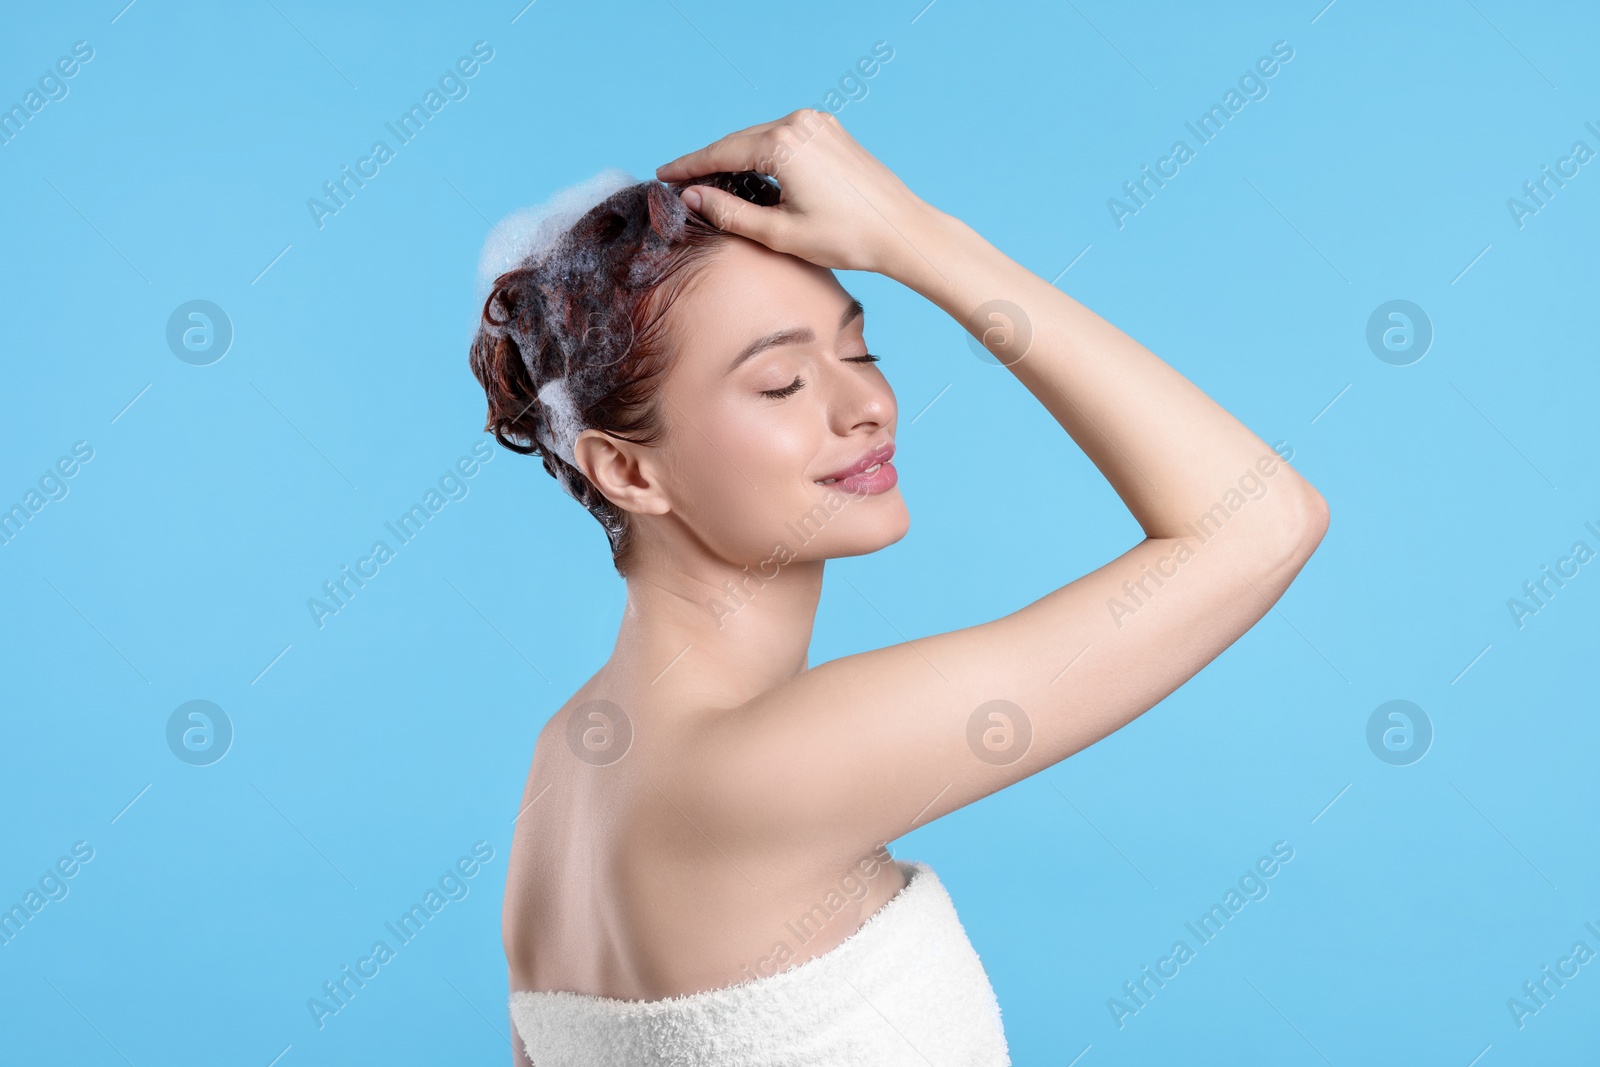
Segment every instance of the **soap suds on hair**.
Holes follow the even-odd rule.
[[[558,191],[541,204],[519,209],[508,214],[492,227],[480,252],[475,291],[476,305],[481,308],[497,278],[531,258],[543,259],[567,231],[592,208],[619,190],[637,184],[638,180],[620,168],[604,168],[592,177]]]

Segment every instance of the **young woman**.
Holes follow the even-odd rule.
[[[1320,542],[1329,519],[1323,498],[1260,439],[1177,372],[1112,325],[1007,257],[961,221],[923,202],[827,114],[807,109],[740,131],[658,168],[656,181],[596,180],[567,196],[488,294],[470,362],[489,399],[488,427],[507,448],[532,453],[605,527],[628,600],[613,654],[541,729],[515,828],[503,913],[516,1064],[1009,1064],[994,992],[936,876],[926,864],[889,857],[886,842],[1049,767],[1122,727],[1198,672],[1268,612]],[[956,319],[1005,364],[1106,476],[1146,535],[1123,555],[999,619],[809,666],[807,657],[826,559],[870,553],[902,538],[910,522],[894,468],[897,401],[866,342],[863,312],[832,270],[873,270],[912,288]],[[995,451],[995,463],[1042,465],[1050,458]],[[970,444],[988,451],[980,422]]]

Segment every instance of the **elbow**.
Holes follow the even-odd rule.
[[[1329,510],[1326,500],[1313,488],[1303,482],[1289,495],[1279,497],[1274,507],[1262,515],[1244,549],[1253,568],[1264,569],[1267,574],[1277,574],[1286,569],[1296,574],[1317,548],[1325,535],[1329,521]]]
[[[1307,484],[1298,495],[1298,499],[1291,518],[1287,520],[1284,540],[1290,560],[1302,565],[1315,551],[1320,544],[1328,528],[1330,516],[1328,503],[1319,492]]]

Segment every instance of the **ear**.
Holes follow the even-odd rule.
[[[637,514],[664,514],[672,509],[652,458],[643,447],[595,429],[586,429],[580,433],[574,444],[574,452],[578,467],[609,501],[625,511]]]

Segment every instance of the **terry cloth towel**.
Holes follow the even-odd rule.
[[[533,1067],[593,1067],[624,1064],[635,1067],[999,1067],[1011,1065],[996,996],[947,892],[929,865],[922,862],[896,860],[907,884],[840,945],[787,970],[719,989],[651,1001],[632,1001],[565,991],[514,991],[510,998],[511,1013]]]

